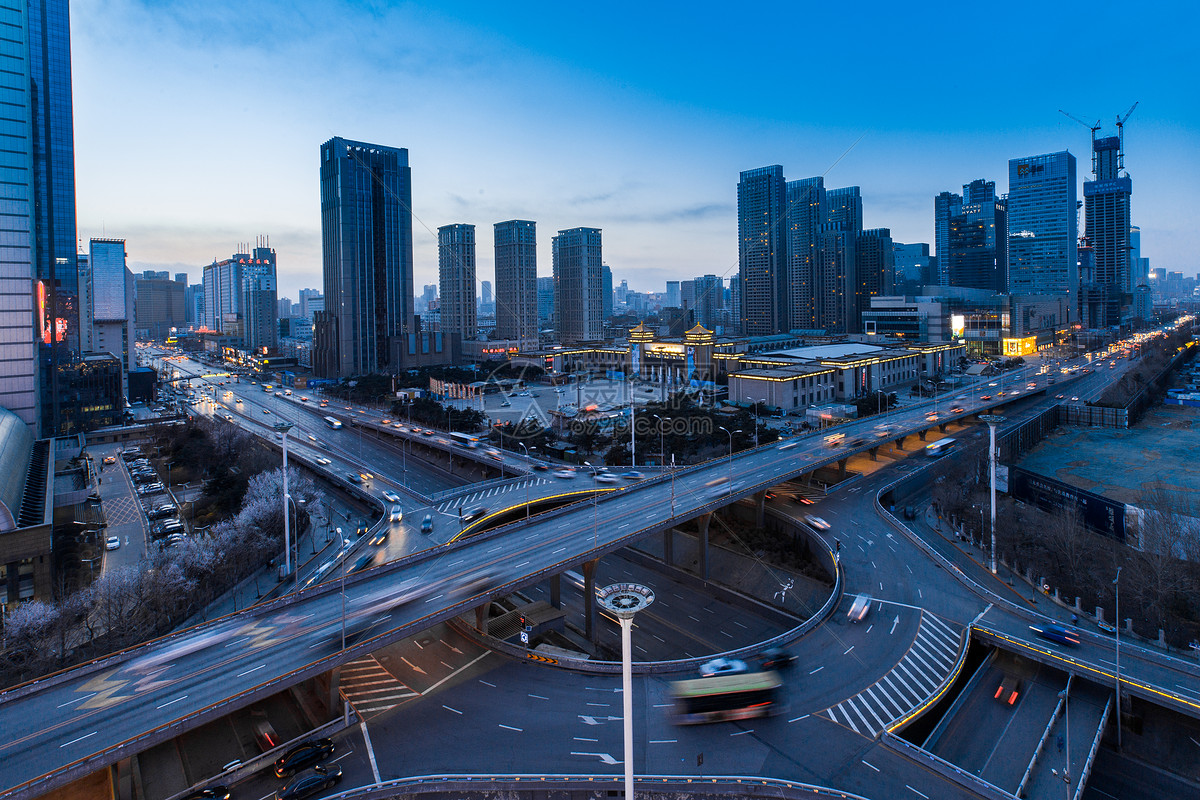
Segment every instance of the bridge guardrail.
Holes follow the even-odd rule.
[[[888,731],[884,731],[879,738],[881,743],[898,754],[926,767],[990,800],[1013,800],[1014,796],[969,771],[964,770]]]
[[[624,775],[544,774],[489,774],[459,775],[441,774],[392,779],[375,786],[359,787],[330,796],[331,800],[382,800],[395,797],[398,791],[407,796],[430,794],[463,796],[467,793],[478,792],[494,796],[498,789],[507,795],[525,796],[523,792],[535,793],[536,797],[578,792],[594,798],[599,792],[618,793],[624,786]],[[677,795],[756,798],[763,797],[785,798],[818,797],[839,798],[843,800],[868,800],[861,795],[820,785],[756,776],[634,775],[635,790],[639,797],[656,796],[655,790],[661,788],[664,797]]]

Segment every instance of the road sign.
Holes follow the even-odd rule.
[[[526,631],[520,631],[520,639],[522,643],[527,645],[529,642],[529,633]]]

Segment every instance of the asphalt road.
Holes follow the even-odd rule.
[[[1,700],[6,719],[17,720],[0,751],[10,786],[148,729],[188,715],[234,692],[305,667],[319,670],[316,660],[339,649],[333,638],[340,630],[341,594],[320,591],[301,594],[289,608],[269,612],[255,611],[215,629],[202,629],[175,642],[153,644],[111,669],[79,680],[70,675],[44,690]],[[660,527],[670,518],[685,519],[707,506],[736,498],[869,446],[869,420],[843,427],[850,445],[831,449],[815,438],[736,454],[732,468],[724,461],[630,486],[599,501],[606,524],[586,534],[593,510],[582,504],[504,531],[500,538],[473,540],[386,574],[367,573],[351,583],[346,596],[351,608],[374,597],[395,604],[397,584],[432,586],[434,594],[394,606],[372,631],[394,626],[390,639],[421,629],[452,613],[455,602],[475,606],[484,595],[508,592],[541,567],[559,571]],[[837,699],[839,705],[865,692],[875,703],[888,701],[870,690],[890,673],[918,643],[926,613],[961,625],[976,614],[983,604],[869,512],[874,482],[862,481],[861,494],[845,491],[846,515],[834,507],[825,510],[849,546],[843,552],[848,591],[871,591],[882,604],[875,622],[848,628],[840,615],[821,629],[837,643],[803,659],[812,677],[803,698]],[[870,734],[812,712],[795,731],[818,725],[800,740],[816,750],[847,734],[870,743]],[[781,775],[792,770],[790,755],[774,770],[770,747],[726,748],[713,758],[743,772],[761,750],[763,774]],[[889,423],[928,428],[924,407],[889,415]],[[844,773],[833,772],[838,784],[857,791],[853,771],[861,769],[867,785],[875,785],[867,767],[848,767]],[[701,726],[695,735],[703,742],[727,726]],[[868,728],[870,718],[882,719],[869,707],[854,712]],[[971,400],[964,390],[959,400],[967,410],[993,402]],[[760,726],[777,733],[786,723],[777,718]],[[649,680],[645,692],[652,699],[664,697]],[[504,747],[488,754],[509,766]],[[808,648],[823,638],[812,634],[797,646]],[[459,748],[474,759],[477,770],[479,749]],[[862,431],[865,444],[853,445],[855,431]],[[658,725],[657,718],[646,714],[643,725]],[[830,728],[841,728],[846,734],[828,734]],[[1012,619],[994,624],[1013,626]],[[519,664],[504,669],[529,669]]]

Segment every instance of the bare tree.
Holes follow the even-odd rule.
[[[1048,565],[1065,584],[1065,588],[1073,593],[1090,583],[1095,547],[1095,535],[1088,531],[1078,511],[1072,507],[1051,513],[1043,529],[1042,539],[1049,558]]]

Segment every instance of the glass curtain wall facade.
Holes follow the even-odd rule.
[[[407,150],[334,137],[321,145],[320,154],[324,310],[316,321],[314,367],[323,377],[340,377],[389,371],[389,338],[415,333],[414,325],[411,173]]]
[[[1079,283],[1076,160],[1067,150],[1055,153],[1013,159],[1009,160],[1008,231],[1008,290],[1010,294],[1069,294],[1070,323],[1078,320],[1078,289]]]
[[[592,228],[574,228],[560,231],[552,240],[552,258],[555,293],[555,326],[558,342],[565,343],[600,340],[603,334],[603,310],[602,247],[601,230]]]
[[[786,182],[787,200],[787,241],[789,329],[815,329],[815,276],[819,259],[818,234],[825,219],[826,194],[822,176]]]
[[[787,233],[785,229],[786,185],[781,164],[741,172],[737,191],[739,251],[739,272],[742,300],[740,312],[742,332],[748,336],[771,335],[787,331],[788,324],[786,268],[787,260]]]

